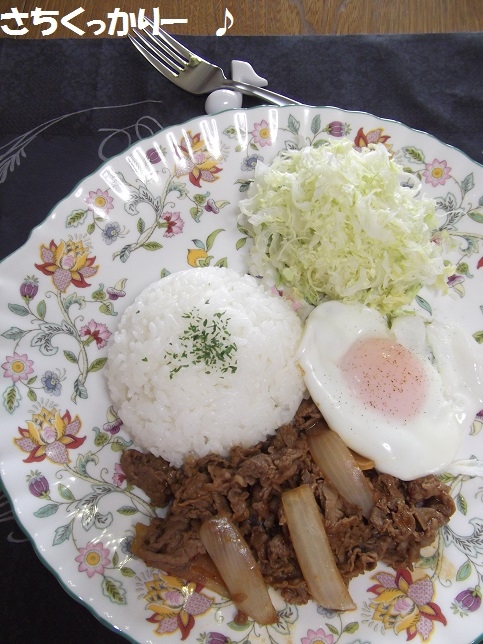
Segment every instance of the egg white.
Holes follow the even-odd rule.
[[[356,303],[352,304],[330,301],[321,304],[312,311],[307,320],[297,359],[303,371],[307,389],[332,430],[336,431],[350,448],[367,457],[373,459],[378,470],[405,480],[412,480],[428,474],[442,472],[454,459],[464,435],[483,403],[483,350],[460,326],[426,321],[416,315],[403,316],[395,320],[389,330],[385,318],[375,310]],[[355,343],[364,338],[384,338],[392,340],[409,350],[419,362],[426,381],[426,394],[417,412],[401,418],[375,409],[362,400],[350,386],[341,367],[343,358]]]

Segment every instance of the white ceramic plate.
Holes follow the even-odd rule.
[[[456,500],[457,513],[412,573],[379,569],[353,580],[350,589],[358,610],[340,615],[312,604],[299,608],[274,598],[281,618],[277,626],[262,628],[250,622],[242,628],[233,623],[234,607],[205,589],[189,588],[132,558],[129,548],[135,522],[149,520],[153,513],[141,491],[128,487],[118,464],[121,451],[131,443],[112,410],[104,381],[105,346],[123,311],[143,287],[163,275],[198,265],[225,265],[244,272],[249,241],[237,227],[237,203],[249,185],[257,159],[269,162],[282,148],[318,144],[334,136],[348,135],[358,147],[381,141],[401,163],[419,176],[425,193],[438,199],[442,225],[458,244],[451,258],[457,267],[448,297],[435,299],[423,293],[416,304],[424,314],[458,320],[480,343],[483,338],[483,251],[483,167],[426,134],[361,113],[296,106],[283,108],[260,107],[201,118],[163,131],[112,160],[82,182],[33,233],[25,245],[1,264],[0,273],[1,452],[1,475],[18,518],[46,566],[56,574],[66,589],[105,623],[134,641],[145,642],[163,633],[167,641],[185,640],[202,644],[257,641],[275,644],[345,644],[406,641],[469,642],[482,633],[483,517],[483,480],[446,476]],[[483,459],[483,417],[469,425],[459,457]]]

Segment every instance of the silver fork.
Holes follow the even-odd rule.
[[[132,28],[136,36],[128,35],[134,45],[147,60],[162,74],[169,80],[184,90],[194,94],[208,94],[217,89],[228,89],[237,90],[245,94],[257,97],[263,101],[280,106],[291,105],[300,103],[290,98],[253,85],[228,79],[221,68],[207,61],[189,50],[164,30],[159,29],[159,36],[153,33],[153,24],[151,20],[146,19],[152,30]]]

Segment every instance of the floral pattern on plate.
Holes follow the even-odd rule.
[[[440,223],[434,242],[452,244],[448,257],[456,268],[448,282],[450,294],[444,297],[421,291],[414,303],[424,315],[458,319],[480,344],[483,340],[482,310],[483,168],[461,153],[420,132],[368,115],[329,108],[285,107],[265,107],[227,112],[171,128],[133,147],[85,179],[32,234],[26,245],[1,264],[0,278],[3,300],[0,310],[0,336],[3,481],[25,529],[30,534],[46,565],[79,597],[93,597],[88,607],[108,624],[140,642],[156,635],[166,641],[188,640],[202,644],[222,644],[246,642],[352,644],[407,641],[469,641],[481,633],[483,570],[483,499],[481,479],[468,475],[443,475],[456,500],[457,512],[431,547],[424,550],[414,571],[392,571],[383,566],[352,581],[350,590],[359,608],[354,612],[339,614],[314,605],[292,606],[273,593],[280,622],[270,627],[236,623],[234,605],[204,588],[145,567],[130,551],[136,521],[146,522],[157,513],[143,493],[129,485],[119,464],[120,453],[132,444],[110,402],[103,376],[107,343],[122,313],[144,286],[172,272],[202,266],[229,266],[243,273],[251,239],[237,223],[237,203],[250,186],[258,162],[268,163],[282,150],[322,144],[331,137],[349,136],[357,148],[381,142],[429,196],[436,198]],[[459,457],[471,464],[483,459],[483,409],[470,424]]]

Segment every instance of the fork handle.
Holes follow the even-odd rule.
[[[245,94],[256,97],[264,101],[278,106],[297,105],[302,105],[304,104],[293,99],[266,89],[262,88],[246,83],[229,79],[226,79],[223,83],[221,87],[239,91]]]

